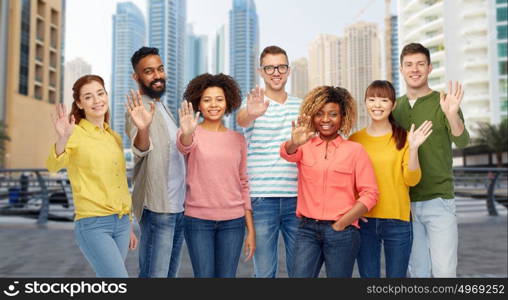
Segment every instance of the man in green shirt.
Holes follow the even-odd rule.
[[[404,46],[400,57],[401,65],[400,70],[405,80],[407,93],[398,99],[393,114],[398,123],[408,131],[412,123],[417,127],[426,120],[430,120],[433,124],[432,133],[427,140],[419,149],[419,158],[422,171],[422,178],[418,185],[410,189],[411,205],[413,224],[413,240],[412,251],[409,266],[410,277],[456,277],[458,236],[457,223],[455,211],[454,189],[452,167],[452,142],[458,147],[465,147],[469,142],[469,134],[465,127],[460,105],[463,95],[462,86],[458,83],[449,83],[447,94],[430,89],[428,82],[428,76],[432,70],[429,50],[420,44],[412,43]]]

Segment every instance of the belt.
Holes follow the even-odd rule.
[[[306,221],[318,224],[332,224],[336,222],[337,221],[331,220],[322,220],[314,219],[303,216],[302,215],[302,219]]]

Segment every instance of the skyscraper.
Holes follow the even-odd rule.
[[[55,111],[55,104],[61,102],[61,89],[63,45],[62,36],[62,31],[64,23],[64,1],[58,0],[32,1],[28,0],[16,1],[8,1],[2,0],[0,4],[0,38],[3,48],[0,52],[0,57],[8,58],[3,61],[4,78],[0,77],[0,86],[4,88],[2,98],[4,120],[7,125],[7,134],[11,139],[6,145],[5,162],[4,167],[9,168],[43,168],[51,145],[55,140],[54,130],[48,116]]]
[[[199,75],[208,72],[208,39],[206,35],[195,35],[193,31],[193,27],[190,23],[187,27],[186,37],[185,54],[185,58],[184,87],[188,84],[190,80]]]
[[[123,148],[130,148],[130,141],[125,131],[125,104],[126,100],[125,96],[131,89],[136,90],[138,89],[137,83],[132,79],[132,67],[130,59],[133,53],[145,44],[146,38],[146,28],[144,18],[139,8],[131,2],[123,2],[117,4],[117,8],[116,13],[113,17],[113,33],[112,56],[111,105],[111,120],[112,128],[122,136]]]
[[[221,26],[217,31],[215,36],[215,40],[213,41],[212,58],[212,73],[216,74],[220,73],[229,74],[230,69],[229,68],[229,27],[227,23]]]
[[[364,99],[365,91],[369,84],[374,80],[381,78],[381,67],[380,40],[377,23],[358,22],[345,28],[344,37],[345,68],[343,71],[345,75],[345,79],[342,84],[347,88],[356,101],[358,114],[358,118],[354,130],[358,130],[368,125],[369,118],[365,109]]]
[[[309,85],[308,72],[309,74],[308,66],[308,62],[306,58],[301,58],[292,62],[290,66],[291,68],[291,77],[290,75],[291,83],[291,95],[298,97],[303,99],[309,90]]]
[[[344,63],[340,63],[341,55],[341,40],[338,36],[325,34],[320,34],[309,45],[309,56],[308,71],[309,89],[312,89],[318,86],[327,85],[338,86],[341,80],[341,69]]]
[[[435,90],[447,90],[447,81],[458,81],[462,83],[465,92],[461,107],[463,113],[466,120],[466,125],[472,137],[477,135],[477,122],[495,123],[499,122],[503,99],[506,99],[506,92],[500,94],[502,81],[501,72],[503,59],[499,51],[497,38],[496,17],[498,11],[505,21],[500,23],[506,25],[506,5],[502,6],[504,1],[473,0],[465,2],[458,0],[439,0],[419,2],[403,0],[399,0],[398,4],[399,20],[407,20],[399,23],[399,35],[400,47],[411,42],[419,42],[428,48],[431,53],[431,57],[433,69],[429,77],[430,87]]]
[[[508,117],[508,56],[508,0],[497,0],[494,8],[494,1],[489,1],[489,10],[491,11],[495,10],[495,19],[492,17],[494,14],[489,14],[490,18],[489,23],[489,28],[495,28],[496,34],[489,34],[489,38],[495,36],[495,46],[489,45],[490,47],[495,49],[495,51],[490,51],[492,59],[493,73],[492,77],[497,78],[496,82],[491,89],[491,94],[497,95],[499,99],[499,103],[495,103],[491,104],[493,111],[499,111],[499,117],[494,117],[493,122],[496,123]]]
[[[233,6],[229,13],[230,27],[230,75],[233,76],[240,86],[243,96],[246,96],[248,92],[258,83],[258,77],[256,73],[256,69],[259,64],[258,58],[259,54],[259,31],[258,18],[255,4],[253,0],[233,0]],[[229,128],[233,130],[239,130],[236,121],[236,115],[231,113]]]
[[[148,14],[149,26],[149,45],[152,47],[157,47],[165,67],[167,79],[165,95],[162,100],[170,110],[175,118],[178,118],[178,109],[182,100],[182,95],[185,87],[184,84],[185,35],[186,29],[186,0],[149,0]]]
[[[385,57],[386,77],[393,85],[395,89],[397,95],[399,95],[399,72],[398,37],[397,20],[397,16],[391,14],[391,0],[385,0]]]
[[[92,69],[91,65],[78,56],[72,60],[65,63],[65,67],[64,84],[64,103],[69,110],[73,101],[74,101],[72,87],[75,81],[84,75],[92,73]],[[111,100],[113,99],[111,96]]]

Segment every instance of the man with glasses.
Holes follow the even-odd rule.
[[[258,71],[265,83],[265,90],[257,86],[247,97],[237,115],[237,121],[240,126],[245,128],[245,133],[248,144],[248,153],[247,164],[250,186],[250,192],[256,236],[256,250],[254,256],[254,277],[273,278],[277,275],[278,261],[278,246],[279,232],[281,232],[284,240],[286,253],[286,266],[288,274],[292,278],[293,266],[293,255],[297,226],[296,210],[297,190],[297,169],[295,164],[287,162],[280,157],[279,152],[280,144],[291,137],[291,122],[297,119],[301,99],[289,96],[285,91],[285,87],[290,71],[286,51],[277,46],[269,46],[264,49],[260,56],[260,67]]]

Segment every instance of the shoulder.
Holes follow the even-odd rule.
[[[365,134],[365,128],[362,129],[352,134],[348,139],[349,141],[358,142]]]

